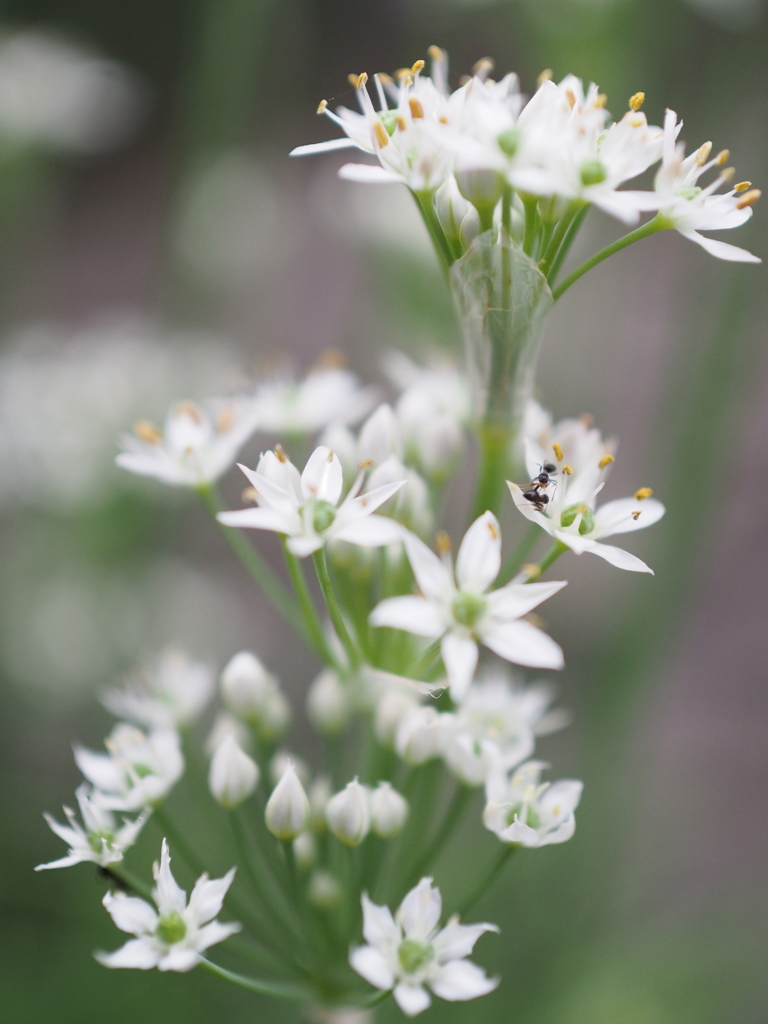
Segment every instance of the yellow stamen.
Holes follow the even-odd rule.
[[[536,579],[541,573],[540,567],[535,563],[527,563],[522,566],[523,573],[530,579]]]
[[[368,81],[368,74],[364,72],[357,75],[353,74],[348,74],[348,80],[352,86],[358,89],[362,89]]]
[[[347,359],[344,352],[335,348],[330,348],[323,351],[317,359],[310,372],[314,372],[328,370],[345,368],[347,364]]]
[[[603,469],[615,461],[615,457],[610,453],[606,453],[600,460],[598,464],[598,468]]]
[[[644,117],[640,116],[641,117],[635,117],[630,120],[630,125],[635,128],[641,127],[646,123]]]
[[[709,157],[712,147],[711,141],[708,141],[701,146],[697,152],[696,157],[696,163],[702,167]]]
[[[561,468],[561,472],[565,475],[572,475],[573,471],[572,467],[568,464],[564,464]]]
[[[328,105],[327,100],[323,99],[318,105],[316,112],[318,114],[323,114],[326,110]]]
[[[256,501],[258,497],[258,491],[253,487],[246,487],[242,492],[241,496],[241,500],[245,503],[251,502],[252,503]]]
[[[581,423],[587,428],[592,427],[594,423],[594,419],[593,415],[588,413],[583,413],[579,418]]]
[[[163,436],[162,431],[148,420],[140,420],[135,423],[133,430],[137,437],[150,444],[159,444],[162,440]]]
[[[489,532],[493,540],[498,539],[499,533],[497,529],[493,523],[489,521],[487,524]]]
[[[366,459],[361,462],[358,466],[359,471],[367,470],[369,468],[373,465],[373,459]]]
[[[284,450],[280,444],[277,444],[274,449],[274,453],[280,463],[286,464],[289,460]]]
[[[326,459],[328,463],[332,463],[335,456],[334,450],[330,449],[326,458]]]
[[[734,191],[739,192],[743,192],[751,187],[751,181],[743,181],[734,185]]]
[[[413,119],[424,119],[424,108],[420,101],[415,97],[409,97],[409,106]]]
[[[383,85],[390,85],[394,82],[391,76],[384,72],[379,72],[376,76]]]
[[[444,51],[439,47],[435,45],[428,46],[428,56],[434,61],[438,61],[444,59],[445,55]]]
[[[373,121],[373,130],[376,142],[381,149],[385,148],[389,143],[389,137],[386,130],[379,120]]]
[[[606,106],[608,99],[607,94],[603,93],[599,93],[596,97],[594,103],[595,108],[600,109],[604,108]]]
[[[396,80],[408,79],[412,78],[412,72],[410,68],[399,68],[394,72],[394,76]]]
[[[191,401],[185,401],[178,404],[174,411],[175,415],[184,415],[191,419],[198,424],[202,423],[202,416],[198,407]]]
[[[552,444],[552,448],[558,462],[563,462],[563,452],[562,448],[559,443],[556,442]]]
[[[728,149],[724,149],[718,153],[716,157],[716,162],[718,166],[723,166],[729,160],[730,156],[730,152]]]
[[[438,118],[439,123],[444,124],[448,124],[449,122],[447,117],[443,115]]]
[[[653,493],[652,489],[648,487],[644,487],[639,489],[634,496],[637,501],[641,501],[645,500],[650,497]]]
[[[407,121],[401,116],[397,116],[396,122],[398,129],[402,131],[405,131],[407,127]]]
[[[752,189],[744,193],[738,201],[736,205],[738,209],[743,209],[756,203],[762,195],[761,190],[757,189]]]
[[[639,91],[632,95],[629,100],[629,108],[636,112],[641,109],[645,99],[645,92]]]
[[[419,59],[413,64],[411,68],[411,72],[414,76],[418,75],[425,66],[425,62],[423,59]]]
[[[735,168],[731,167],[723,169],[720,176],[723,181],[730,181],[735,175]]]
[[[546,68],[541,71],[537,78],[537,86],[541,86],[546,82],[552,80],[554,73],[552,69]]]
[[[577,102],[575,94],[572,89],[568,88],[565,93],[568,104],[571,109],[575,107]]]
[[[473,74],[477,76],[486,75],[492,71],[494,67],[494,62],[491,58],[485,57],[479,59],[473,66]]]
[[[229,432],[233,426],[236,418],[235,406],[231,403],[227,403],[221,410],[216,421],[216,429],[217,433],[222,434]]]
[[[445,531],[441,530],[436,533],[436,546],[439,554],[442,555],[450,554],[452,549],[449,535]]]

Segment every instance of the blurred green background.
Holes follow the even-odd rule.
[[[98,50],[131,71],[123,128],[109,144],[70,148],[0,136],[0,523],[4,555],[0,595],[3,691],[0,988],[4,1018],[25,1023],[298,1021],[299,1011],[241,993],[200,972],[184,976],[105,971],[90,956],[120,938],[100,905],[103,883],[86,867],[34,876],[32,866],[64,853],[40,816],[73,800],[72,740],[99,747],[109,721],[94,699],[99,688],[170,640],[219,666],[240,646],[256,648],[295,696],[303,692],[314,667],[280,632],[193,501],[113,469],[114,437],[140,414],[159,419],[173,397],[204,397],[257,372],[286,349],[305,367],[329,347],[347,352],[353,368],[376,378],[380,350],[454,344],[457,336],[446,291],[406,194],[337,182],[335,156],[289,162],[290,148],[331,135],[314,111],[319,99],[351,104],[347,73],[411,65],[434,42],[449,50],[454,81],[481,56],[492,56],[500,73],[514,68],[529,92],[543,67],[599,82],[616,117],[634,91],[645,91],[648,119],[661,124],[665,105],[681,114],[689,150],[709,138],[759,188],[768,167],[768,20],[762,0],[395,0],[380,4],[323,0],[139,0],[123,5],[72,0],[17,0],[0,8],[8,32],[35,27]],[[658,573],[640,580],[571,558],[569,597],[553,609],[549,625],[568,653],[560,701],[574,711],[575,725],[541,745],[557,776],[584,777],[587,786],[572,843],[520,855],[471,918],[499,921],[503,937],[481,943],[478,960],[504,978],[495,994],[469,1007],[439,1003],[423,1020],[516,1020],[525,1024],[762,1024],[766,1019],[768,799],[765,483],[768,473],[765,339],[768,305],[763,269],[717,262],[678,236],[645,241],[596,269],[560,302],[546,330],[539,379],[542,400],[560,416],[591,411],[604,432],[621,440],[610,496],[650,484],[669,508],[663,524],[632,546]],[[491,856],[495,840],[474,828],[445,851],[438,879],[450,902],[451,880]],[[729,240],[767,257],[760,204],[751,223]],[[594,212],[584,228],[583,253],[616,236],[616,226]],[[386,1005],[376,1019],[394,1020],[398,1013]]]

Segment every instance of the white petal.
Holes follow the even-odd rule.
[[[405,478],[389,483],[383,484],[351,500],[345,500],[339,510],[339,515],[349,512],[352,518],[366,516],[373,512],[388,500],[408,482]]]
[[[106,893],[103,899],[103,904],[119,929],[125,932],[139,936],[143,934],[152,934],[157,926],[158,916],[154,908],[148,902],[136,897],[130,897],[120,893]]]
[[[340,461],[336,455],[331,450],[324,446],[319,446],[311,455],[301,475],[302,492],[305,498],[315,498],[329,503],[335,507],[338,503],[343,485],[343,472]]]
[[[460,546],[456,563],[456,576],[459,587],[478,593],[483,593],[491,585],[498,575],[501,565],[501,542],[499,522],[493,512],[487,511],[470,526]]]
[[[338,176],[345,180],[366,184],[370,183],[377,184],[400,183],[403,179],[399,176],[386,170],[379,165],[357,164],[346,164],[339,169]]]
[[[160,971],[167,971],[186,972],[191,970],[196,967],[200,960],[199,954],[193,949],[176,944],[170,948],[167,954],[161,957],[157,966]]]
[[[511,622],[496,626],[482,637],[483,643],[502,658],[520,665],[539,668],[560,669],[564,668],[564,659],[562,650],[559,645],[541,630],[526,622]]]
[[[211,920],[219,913],[222,907],[224,898],[235,876],[235,868],[232,868],[225,876],[219,879],[210,880],[204,875],[197,880],[190,896],[188,911],[189,918],[198,925],[203,924]]]
[[[508,620],[520,618],[531,611],[544,601],[553,596],[565,586],[568,581],[549,581],[540,583],[522,584],[511,583],[487,595],[488,615],[491,619]]]
[[[406,938],[412,938],[418,941],[425,941],[437,925],[441,914],[442,902],[439,890],[434,886],[431,878],[425,877],[407,894],[401,903],[396,914],[396,919],[403,929]]]
[[[156,967],[160,958],[160,953],[150,942],[144,939],[135,939],[126,943],[123,947],[111,953],[98,953],[94,955],[97,961],[104,966],[112,968],[129,968],[146,970]]]
[[[289,533],[298,523],[298,516],[295,523],[284,514],[267,508],[248,508],[244,509],[222,512],[217,514],[217,520],[224,525],[232,527],[247,528],[266,530],[284,534]]]
[[[447,964],[441,969],[438,977],[430,980],[430,986],[437,996],[448,1001],[465,1001],[487,994],[495,989],[499,985],[499,980],[488,978],[484,971],[475,964],[465,960],[460,962],[453,961]]]
[[[171,872],[170,865],[171,860],[167,840],[163,838],[161,850],[161,859],[159,868],[156,873],[156,887],[153,896],[157,904],[158,909],[161,916],[173,911],[181,913],[186,909],[186,894],[175,881]]]
[[[428,992],[421,986],[400,982],[393,991],[394,998],[402,1012],[408,1016],[414,1016],[427,1009],[432,1004]]]
[[[287,547],[290,552],[297,557],[304,558],[323,547],[323,541],[321,537],[315,534],[310,534],[290,537],[287,542]]]
[[[335,521],[328,532],[329,539],[339,540],[365,547],[378,547],[396,543],[402,540],[403,532],[403,527],[394,520],[384,516],[373,514],[355,522],[344,524],[337,528]]]
[[[450,685],[450,691],[451,697],[455,703],[461,703],[471,684],[478,661],[478,652],[477,645],[473,639],[449,632],[443,639],[441,645],[441,653]]]
[[[417,537],[408,531],[404,537],[406,551],[417,582],[425,596],[429,598],[443,599],[447,593],[455,589],[454,582],[448,569],[442,560],[436,555]]]
[[[486,932],[499,932],[498,926],[490,923],[481,923],[469,926],[461,925],[457,919],[451,919],[448,923],[433,940],[432,944],[441,961],[455,960],[462,959],[470,955],[478,938]]]
[[[761,259],[748,251],[728,243],[706,237],[695,231],[680,231],[681,235],[702,247],[711,255],[723,260],[737,262],[762,263]]]
[[[379,603],[370,614],[369,621],[372,626],[386,626],[427,637],[436,638],[441,635],[445,628],[443,614],[439,608],[424,598],[413,596],[403,596],[386,599]]]
[[[371,946],[380,946],[387,943],[395,945],[399,943],[401,937],[399,928],[396,924],[388,907],[375,904],[368,898],[367,894],[363,893],[361,899],[363,914],[363,936]]]
[[[222,923],[217,921],[212,921],[199,930],[195,938],[195,949],[202,951],[213,945],[221,942],[240,931],[242,927],[239,923],[235,922]]]
[[[346,137],[313,144],[308,144],[296,147],[287,154],[292,157],[311,155],[348,148],[356,148],[355,143],[350,139]]]
[[[654,575],[653,570],[639,558],[621,548],[595,541],[590,548],[590,552],[597,555],[616,567],[631,571],[644,572]]]
[[[662,503],[652,497],[639,501],[634,498],[625,498],[609,502],[599,508],[595,514],[595,528],[591,535],[592,539],[597,540],[603,537],[639,530],[658,522],[664,516],[665,508]],[[637,511],[641,514],[635,518]]]
[[[353,949],[350,954],[350,963],[353,969],[372,985],[383,990],[391,989],[395,982],[395,976],[391,965],[382,953],[370,946],[364,946]]]

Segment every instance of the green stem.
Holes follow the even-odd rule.
[[[527,255],[532,256],[537,234],[540,224],[540,219],[538,213],[538,197],[532,196],[522,199],[525,211],[525,224],[523,246],[523,250]]]
[[[635,242],[667,227],[666,223],[658,215],[650,221],[607,246],[591,257],[565,278],[561,284],[552,291],[553,299],[556,301],[585,273],[610,256]]]
[[[240,529],[223,525],[216,518],[218,512],[222,511],[223,506],[214,487],[210,484],[197,487],[197,493],[216,522],[223,536],[241,562],[261,588],[273,607],[280,612],[288,623],[301,632],[302,628],[298,610],[289,593],[271,569],[245,537]]]
[[[548,276],[550,287],[552,287],[558,275],[563,263],[584,220],[591,207],[586,203],[576,214],[569,225],[564,239],[552,261]]]
[[[299,602],[305,628],[311,644],[321,659],[339,671],[341,667],[329,644],[306,582],[299,560],[288,549],[284,541],[284,548],[286,563],[291,580]]]
[[[223,979],[241,987],[260,994],[292,1001],[311,1003],[315,995],[309,988],[293,984],[283,983],[245,976],[225,969],[202,957],[200,963],[203,968]]]
[[[434,209],[432,192],[418,192],[414,191],[413,194],[417,201],[422,217],[435,249],[442,269],[446,277],[448,277],[453,258],[451,248]]]
[[[510,452],[512,445],[512,429],[505,424],[498,422],[485,422],[478,429],[480,449],[480,467],[472,515],[472,522],[488,510],[498,515],[500,509],[505,488],[505,479],[509,471]]]
[[[573,202],[568,208],[559,221],[545,252],[539,262],[539,269],[549,278],[550,268],[560,249],[567,235],[568,230],[580,209],[580,204]]]
[[[464,900],[459,911],[460,916],[464,916],[485,893],[509,859],[518,847],[510,844],[505,847],[485,875],[481,881],[472,891],[469,897]]]
[[[360,654],[348,631],[331,582],[324,550],[320,549],[313,554],[313,560],[318,579],[332,623],[349,661],[351,667],[357,667],[360,663]]]

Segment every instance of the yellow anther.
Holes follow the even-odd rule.
[[[568,464],[564,464],[561,468],[561,472],[565,475],[572,475],[573,471],[572,467]]]
[[[647,487],[638,489],[634,496],[636,501],[642,501],[650,497],[653,493],[652,489]]]
[[[274,453],[280,463],[286,464],[289,460],[284,450],[280,444],[277,444],[274,449]]]
[[[471,79],[471,76],[465,74],[459,77],[458,86],[462,87],[468,83]]]
[[[425,66],[425,62],[423,59],[419,59],[413,64],[411,68],[411,72],[414,76],[418,75]]]
[[[631,127],[638,128],[644,126],[646,122],[643,116],[635,117],[630,119],[630,123]]]
[[[365,86],[368,80],[368,75],[365,71],[357,75],[353,74],[348,75],[348,80],[352,86],[360,90]]]
[[[394,73],[394,79],[401,81],[404,79],[412,79],[412,72],[410,68],[398,68]]]
[[[723,181],[730,181],[735,175],[735,168],[731,167],[726,168],[722,171],[720,176]]]
[[[473,66],[472,70],[474,75],[480,77],[486,76],[494,69],[494,62],[491,58],[485,57],[479,59]]]
[[[749,191],[745,192],[737,202],[737,209],[743,209],[756,203],[762,195],[761,190],[757,189],[752,189]]]
[[[229,432],[235,423],[236,415],[235,406],[231,403],[227,403],[220,412],[217,418],[215,426],[217,433],[222,434]]]
[[[743,192],[751,187],[751,181],[743,181],[734,185],[734,191],[739,192]]]
[[[241,500],[245,503],[251,502],[252,503],[256,501],[258,497],[258,491],[253,487],[247,487],[242,491],[241,496]]]
[[[382,84],[382,85],[387,86],[392,84],[393,80],[391,76],[384,72],[377,72],[376,76]]]
[[[450,538],[446,531],[441,530],[436,533],[436,546],[439,554],[442,555],[450,554],[451,550],[452,550]]]
[[[563,462],[563,452],[562,448],[559,443],[555,442],[551,446],[558,462]]]
[[[634,111],[638,111],[641,109],[645,99],[645,93],[641,91],[638,91],[630,97],[628,105]]]
[[[148,420],[138,420],[134,426],[134,433],[142,440],[150,444],[159,444],[162,440],[163,436],[162,431]]]
[[[438,118],[439,123],[444,124],[448,124],[449,122],[447,117],[443,115]]]
[[[715,159],[718,166],[723,166],[729,160],[730,156],[730,151],[727,149],[722,149],[717,155]]]
[[[696,163],[701,167],[708,159],[712,149],[712,145],[711,141],[709,141],[700,146],[696,155]]]
[[[606,453],[598,462],[598,468],[603,469],[615,461],[615,457],[610,453]]]
[[[385,148],[389,143],[389,136],[386,130],[379,120],[373,121],[373,130],[376,142],[381,149]]]
[[[438,61],[444,59],[445,55],[444,51],[439,47],[435,45],[428,46],[428,56],[434,61]]]
[[[553,79],[554,73],[552,69],[546,68],[541,71],[537,78],[537,87],[543,85],[544,83]]]
[[[323,99],[318,105],[316,112],[318,114],[323,114],[326,110],[328,105],[327,100]]]
[[[499,535],[499,531],[493,523],[489,521],[487,524],[488,530],[493,540],[498,539]]]
[[[596,97],[594,103],[595,108],[600,109],[604,108],[606,106],[608,99],[607,94],[603,93],[599,93]]]
[[[320,354],[310,372],[322,371],[345,368],[347,364],[346,354],[341,350],[336,348],[330,348],[325,350]]]
[[[328,456],[327,454],[326,460],[328,463],[332,463],[334,459],[335,455],[335,453],[333,449],[329,449]]]
[[[201,424],[203,419],[202,415],[198,407],[194,402],[188,400],[178,404],[174,410],[174,415],[184,415],[191,419],[196,423]]]
[[[576,96],[572,89],[567,88],[565,92],[566,98],[569,106],[572,110],[576,106],[577,102]]]
[[[373,465],[373,459],[366,459],[361,462],[358,466],[359,471],[367,470],[369,468]]]
[[[535,563],[527,563],[522,566],[522,572],[531,580],[536,578],[541,575],[541,568]]]
[[[399,130],[404,131],[407,129],[407,121],[401,116],[396,117],[396,123]]]
[[[593,427],[594,423],[594,415],[587,413],[583,413],[579,418],[580,422],[587,428]]]
[[[424,119],[424,109],[422,103],[417,98],[413,96],[409,98],[409,106],[413,119]]]

